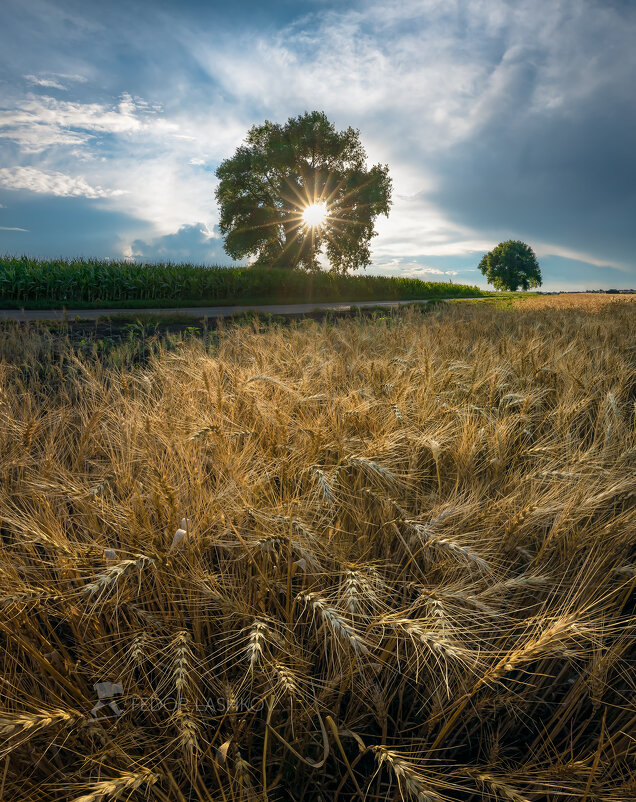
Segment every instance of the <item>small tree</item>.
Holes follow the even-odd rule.
[[[255,255],[257,265],[315,270],[319,268],[317,255],[324,250],[333,272],[343,273],[371,264],[369,241],[375,235],[374,222],[378,214],[388,215],[391,202],[391,181],[388,174],[388,166],[379,164],[367,169],[365,152],[360,142],[359,133],[351,127],[339,133],[322,112],[315,111],[289,119],[285,125],[268,122],[253,126],[248,133],[245,145],[238,148],[234,156],[222,162],[215,173],[220,182],[215,193],[220,209],[220,229],[225,238],[225,250],[234,259]]]
[[[483,257],[478,266],[481,272],[496,289],[516,291],[520,287],[525,291],[532,287],[539,287],[542,283],[542,277],[540,268],[534,252],[531,247],[520,241],[509,240],[501,243]]]

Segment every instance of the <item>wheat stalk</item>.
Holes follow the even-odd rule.
[[[199,728],[197,722],[187,709],[183,707],[175,711],[175,723],[179,733],[179,743],[182,749],[191,775],[195,775],[198,757],[201,751],[199,744]]]
[[[131,646],[131,660],[139,666],[147,657],[148,646],[150,638],[147,632],[144,631],[135,636]]]
[[[332,505],[334,501],[334,495],[333,488],[328,479],[324,471],[316,466],[311,466],[310,469],[317,482],[325,501],[330,505]]]
[[[575,613],[571,613],[558,618],[544,628],[536,635],[528,640],[520,646],[510,651],[495,664],[479,682],[478,685],[482,685],[489,681],[499,679],[514,670],[521,665],[557,649],[573,638],[581,639],[590,636],[587,627],[581,623],[580,616]]]

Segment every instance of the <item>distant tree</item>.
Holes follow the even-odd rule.
[[[520,287],[525,291],[532,287],[539,287],[542,283],[542,277],[540,268],[534,252],[531,247],[520,241],[509,240],[501,243],[483,257],[478,266],[487,279],[496,289],[516,291]]]
[[[323,113],[315,111],[290,119],[283,125],[267,121],[250,129],[245,144],[238,148],[234,156],[222,162],[215,173],[220,182],[215,194],[220,207],[220,229],[225,238],[225,250],[234,260],[255,255],[257,265],[319,270],[318,254],[324,252],[333,272],[343,273],[370,265],[370,239],[375,236],[374,221],[378,214],[388,215],[391,202],[391,182],[387,166],[378,164],[367,170],[365,151],[361,144],[358,131],[350,127],[339,133]]]

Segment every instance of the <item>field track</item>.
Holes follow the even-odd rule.
[[[316,311],[348,311],[354,308],[393,307],[437,301],[496,301],[498,296],[492,295],[481,298],[446,298],[373,301],[321,302],[285,304],[240,305],[228,306],[117,308],[77,309],[38,309],[32,310],[0,309],[0,321],[54,321],[68,319],[95,320],[111,316],[132,317],[145,314],[166,315],[189,315],[196,319],[207,318],[211,319],[256,312],[273,315],[301,315]],[[556,308],[577,308],[595,312],[610,303],[636,302],[636,294],[590,294],[582,292],[551,295],[541,295],[525,297],[517,295],[515,301],[523,301],[527,309]],[[503,294],[499,300],[508,300]]]
[[[391,307],[421,303],[427,303],[431,300],[452,300],[450,299],[425,299],[418,300],[367,301],[282,304],[223,306],[187,307],[159,308],[154,307],[125,309],[121,308],[87,309],[31,310],[0,310],[0,320],[9,320],[28,321],[73,319],[77,316],[83,319],[95,319],[113,315],[131,316],[150,313],[157,314],[182,314],[191,315],[196,318],[220,318],[255,311],[273,315],[304,314],[317,310],[347,311],[356,307]]]

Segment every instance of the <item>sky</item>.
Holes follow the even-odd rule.
[[[534,248],[542,268],[545,290],[636,287],[636,2],[632,0],[390,0],[351,2],[344,0],[125,0],[3,0],[0,36],[0,253],[55,258],[83,257],[230,264],[218,228],[214,169],[241,144],[250,126],[268,119],[279,123],[306,111],[323,110],[338,129],[357,127],[370,163],[388,163],[393,182],[393,205],[389,218],[378,217],[369,273],[487,285],[477,266],[483,254],[505,239],[522,239]]]

